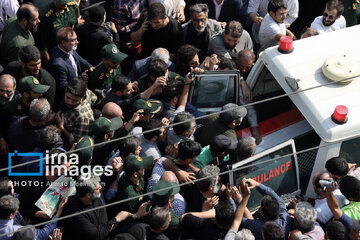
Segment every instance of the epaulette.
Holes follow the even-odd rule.
[[[53,13],[53,9],[51,9],[44,15],[47,17],[48,17]]]
[[[68,5],[76,5],[76,3],[77,2],[74,1],[66,3]]]

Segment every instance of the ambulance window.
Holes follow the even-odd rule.
[[[360,165],[360,138],[356,138],[346,141],[344,141],[341,145],[340,152],[340,156],[345,158],[349,163],[357,163],[358,168]]]
[[[250,167],[233,172],[233,182],[238,186],[242,180],[243,177],[252,178],[261,183],[273,189],[279,196],[285,194],[293,193],[298,191],[299,187],[298,169],[296,157],[293,155],[287,156],[294,152],[294,146],[289,144],[280,148],[274,147],[276,150],[268,152],[267,154],[257,158],[254,156],[252,161],[242,165],[237,164],[236,168]],[[263,196],[257,191],[253,190],[247,206],[250,209],[254,209],[259,206],[260,203]],[[280,159],[270,161],[275,158],[279,158]],[[285,157],[280,158],[281,156]]]
[[[259,75],[258,79],[256,81],[255,85],[252,90],[253,91],[253,95],[254,97],[259,96],[261,96],[274,93],[275,92],[282,90],[280,86],[275,79],[271,73],[267,68],[268,67],[264,67]]]
[[[232,74],[227,74],[224,70],[224,74],[202,74],[200,79],[195,81],[195,84],[190,98],[191,104],[198,108],[210,108],[221,107],[228,103],[237,103],[237,98],[236,83],[237,79],[236,75]]]

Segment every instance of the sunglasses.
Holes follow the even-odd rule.
[[[336,18],[334,16],[330,15],[328,15],[325,11],[323,14],[324,19],[325,18],[330,18],[328,19],[333,20]]]

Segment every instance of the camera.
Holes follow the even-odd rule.
[[[335,189],[335,182],[332,180],[319,180],[319,183],[323,190],[323,191],[328,188],[329,189]]]

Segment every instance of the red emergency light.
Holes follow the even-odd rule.
[[[347,114],[348,116],[348,108],[346,106],[342,105],[337,105],[334,111],[334,112],[331,117],[334,122],[338,124],[342,124],[346,123],[348,119]]]
[[[294,50],[293,45],[293,39],[289,36],[282,36],[279,41],[279,45],[278,50],[282,53],[290,53]]]

